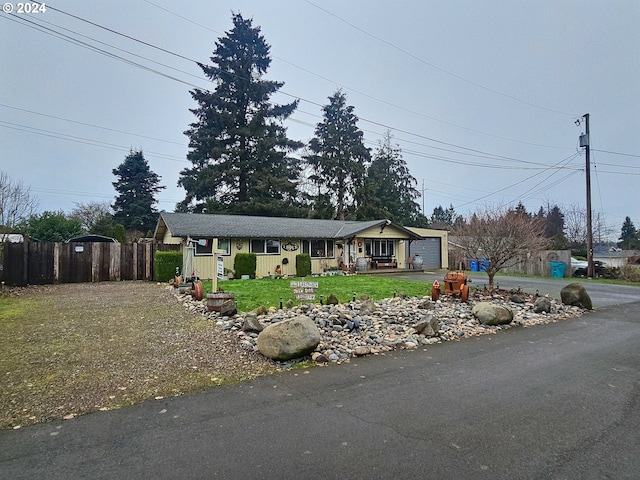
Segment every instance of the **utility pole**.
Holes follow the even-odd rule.
[[[586,166],[585,170],[586,174],[586,197],[587,235],[587,260],[588,264],[587,269],[587,278],[594,278],[593,247],[592,216],[591,197],[590,161],[590,146],[589,115],[588,113],[583,116],[585,120],[585,129],[586,133],[580,142],[581,146],[585,146],[586,158]]]

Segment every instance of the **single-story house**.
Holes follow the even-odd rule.
[[[640,251],[636,250],[624,250],[616,248],[607,248],[595,247],[593,253],[593,260],[602,262],[603,265],[607,267],[621,267],[629,264],[633,264],[636,259],[640,257]]]
[[[422,235],[384,219],[368,221],[352,221],[232,215],[173,213],[161,212],[153,239],[160,244],[182,244],[185,258],[190,244],[194,255],[194,268],[199,278],[212,278],[218,272],[215,257],[222,257],[225,272],[234,269],[234,258],[237,253],[257,253],[257,276],[266,276],[277,272],[283,275],[295,275],[295,259],[297,254],[310,254],[313,274],[343,267],[363,271],[369,268],[409,268],[409,258],[412,254],[413,242],[423,239]],[[217,239],[217,252],[213,251],[213,239]]]

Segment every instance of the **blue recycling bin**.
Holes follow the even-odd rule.
[[[479,271],[479,263],[475,260],[470,260],[470,270],[475,272]]]
[[[483,259],[480,259],[479,267],[479,271],[484,272],[486,272],[488,269],[490,265],[490,263],[489,259],[485,258],[481,258]]]
[[[550,262],[551,276],[553,278],[564,278],[565,274],[566,264],[563,262]]]

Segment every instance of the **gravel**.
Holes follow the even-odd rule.
[[[339,305],[304,304],[290,309],[279,309],[271,308],[257,317],[262,327],[299,315],[307,315],[313,319],[321,334],[321,341],[312,356],[313,360],[319,363],[339,363],[361,355],[380,354],[397,349],[415,349],[438,343],[459,340],[466,337],[496,333],[510,328],[525,327],[554,322],[583,315],[585,311],[577,307],[568,306],[549,298],[550,311],[537,313],[534,308],[537,296],[503,291],[492,294],[479,290],[473,292],[467,304],[456,297],[443,297],[435,303],[427,297],[394,298],[373,302],[363,299]],[[229,317],[221,316],[215,312],[208,312],[205,305],[206,301],[193,301],[187,296],[176,294],[189,311],[202,315],[218,325],[225,331],[236,335],[245,350],[258,353],[256,342],[258,332],[246,331],[245,322],[247,314],[240,314]],[[509,325],[493,326],[483,325],[472,315],[472,307],[479,302],[492,302],[510,309],[515,316]],[[431,319],[435,319],[435,329],[423,328]]]
[[[243,330],[246,314],[224,317],[206,310],[206,301],[196,301],[169,286],[145,282],[105,282],[46,286],[4,290],[1,294],[21,298],[9,312],[0,312],[0,349],[3,353],[0,363],[0,428],[12,428],[55,419],[70,419],[82,414],[205,389],[267,374],[291,367],[296,362],[275,362],[261,355],[256,346],[257,332]],[[393,298],[372,303],[360,300],[340,305],[302,305],[289,309],[271,309],[256,318],[262,326],[301,314],[310,315],[320,330],[321,342],[311,358],[318,364],[348,362],[351,358],[363,355],[380,355],[393,350],[426,348],[435,343],[454,341],[471,336],[496,333],[507,328],[527,327],[582,315],[585,311],[551,300],[551,313],[533,313],[534,297],[523,295],[524,303],[511,302],[507,291],[491,297],[475,291],[468,305],[455,298],[432,302],[427,297]],[[510,325],[495,327],[480,325],[470,311],[477,301],[492,301],[508,307],[514,312],[514,320]],[[435,327],[435,331],[419,329],[426,324]]]
[[[158,399],[227,384],[277,371],[279,365],[259,354],[243,349],[236,336],[184,308],[166,287],[153,283],[128,281],[55,285],[3,290],[2,295],[9,295],[9,307],[0,311],[0,428],[16,428],[33,423],[75,416],[93,411],[113,409],[147,400]]]

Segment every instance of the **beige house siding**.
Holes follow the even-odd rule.
[[[296,270],[296,256],[302,252],[302,239],[285,238],[280,240],[280,254],[256,254],[256,276],[266,276],[275,273],[278,264],[283,275],[295,276]],[[222,256],[225,270],[234,270],[234,258],[237,253],[250,253],[250,238],[231,238],[230,243],[230,254],[219,251],[217,255],[209,254],[194,255],[194,265],[197,275],[204,279],[211,279],[216,274],[216,256]],[[408,242],[407,238],[401,238],[407,234],[391,228],[385,228],[385,236],[379,235],[380,228],[364,232],[353,240],[353,251],[355,250],[354,264],[356,258],[365,256],[365,240],[383,239],[394,240],[395,257],[398,263],[398,268],[407,268],[407,262],[406,247]],[[338,269],[341,252],[345,257],[344,248],[346,242],[339,240],[334,240],[334,248],[333,255],[327,257],[311,259],[312,274],[319,274],[328,269]],[[186,245],[185,239],[171,236],[168,229],[163,238],[163,243],[180,244]],[[290,243],[298,246],[297,250],[291,251],[284,251],[283,246]],[[187,249],[183,247],[183,255],[186,260]],[[286,264],[282,261],[286,258],[288,260]],[[339,245],[344,247],[340,250]]]
[[[302,253],[312,253],[311,260],[312,274],[319,274],[328,269],[338,269],[341,261],[355,269],[358,258],[375,256],[384,257],[392,257],[397,263],[397,268],[409,268],[407,263],[409,240],[414,234],[406,229],[384,221],[363,230],[357,230],[352,222],[344,224],[344,238],[339,238],[342,234],[337,231],[334,224],[327,225],[329,238],[317,237],[323,233],[317,229],[317,224],[310,225],[309,235],[296,238],[272,237],[280,242],[279,253],[256,253],[256,276],[267,276],[275,273],[278,266],[282,275],[294,276],[296,272],[296,256]],[[224,270],[233,271],[235,255],[239,253],[247,253],[251,251],[252,237],[229,237],[229,252],[219,250],[213,253],[205,253],[201,251],[213,247],[199,245],[194,254],[193,265],[196,275],[203,279],[213,279],[217,272],[217,256],[222,257]],[[210,228],[208,224],[202,222],[202,217],[194,217],[192,229],[188,219],[182,214],[167,214],[171,220],[176,222],[180,230],[180,236],[173,235],[167,222],[161,217],[156,228],[155,239],[167,244],[181,244],[185,261],[188,253],[186,233],[194,231],[191,235],[192,240],[213,238],[205,233]],[[262,234],[254,239],[267,242],[269,238],[264,236],[266,230],[262,226]],[[239,217],[242,228],[247,229],[246,217]],[[324,257],[317,257],[312,254],[326,250]],[[295,234],[300,235],[299,225],[291,225],[297,230]],[[233,224],[224,228],[232,234]],[[220,216],[223,222],[230,222],[228,217]],[[332,242],[333,252],[328,243]],[[302,224],[309,220],[301,219]],[[282,227],[278,234],[282,235]]]

